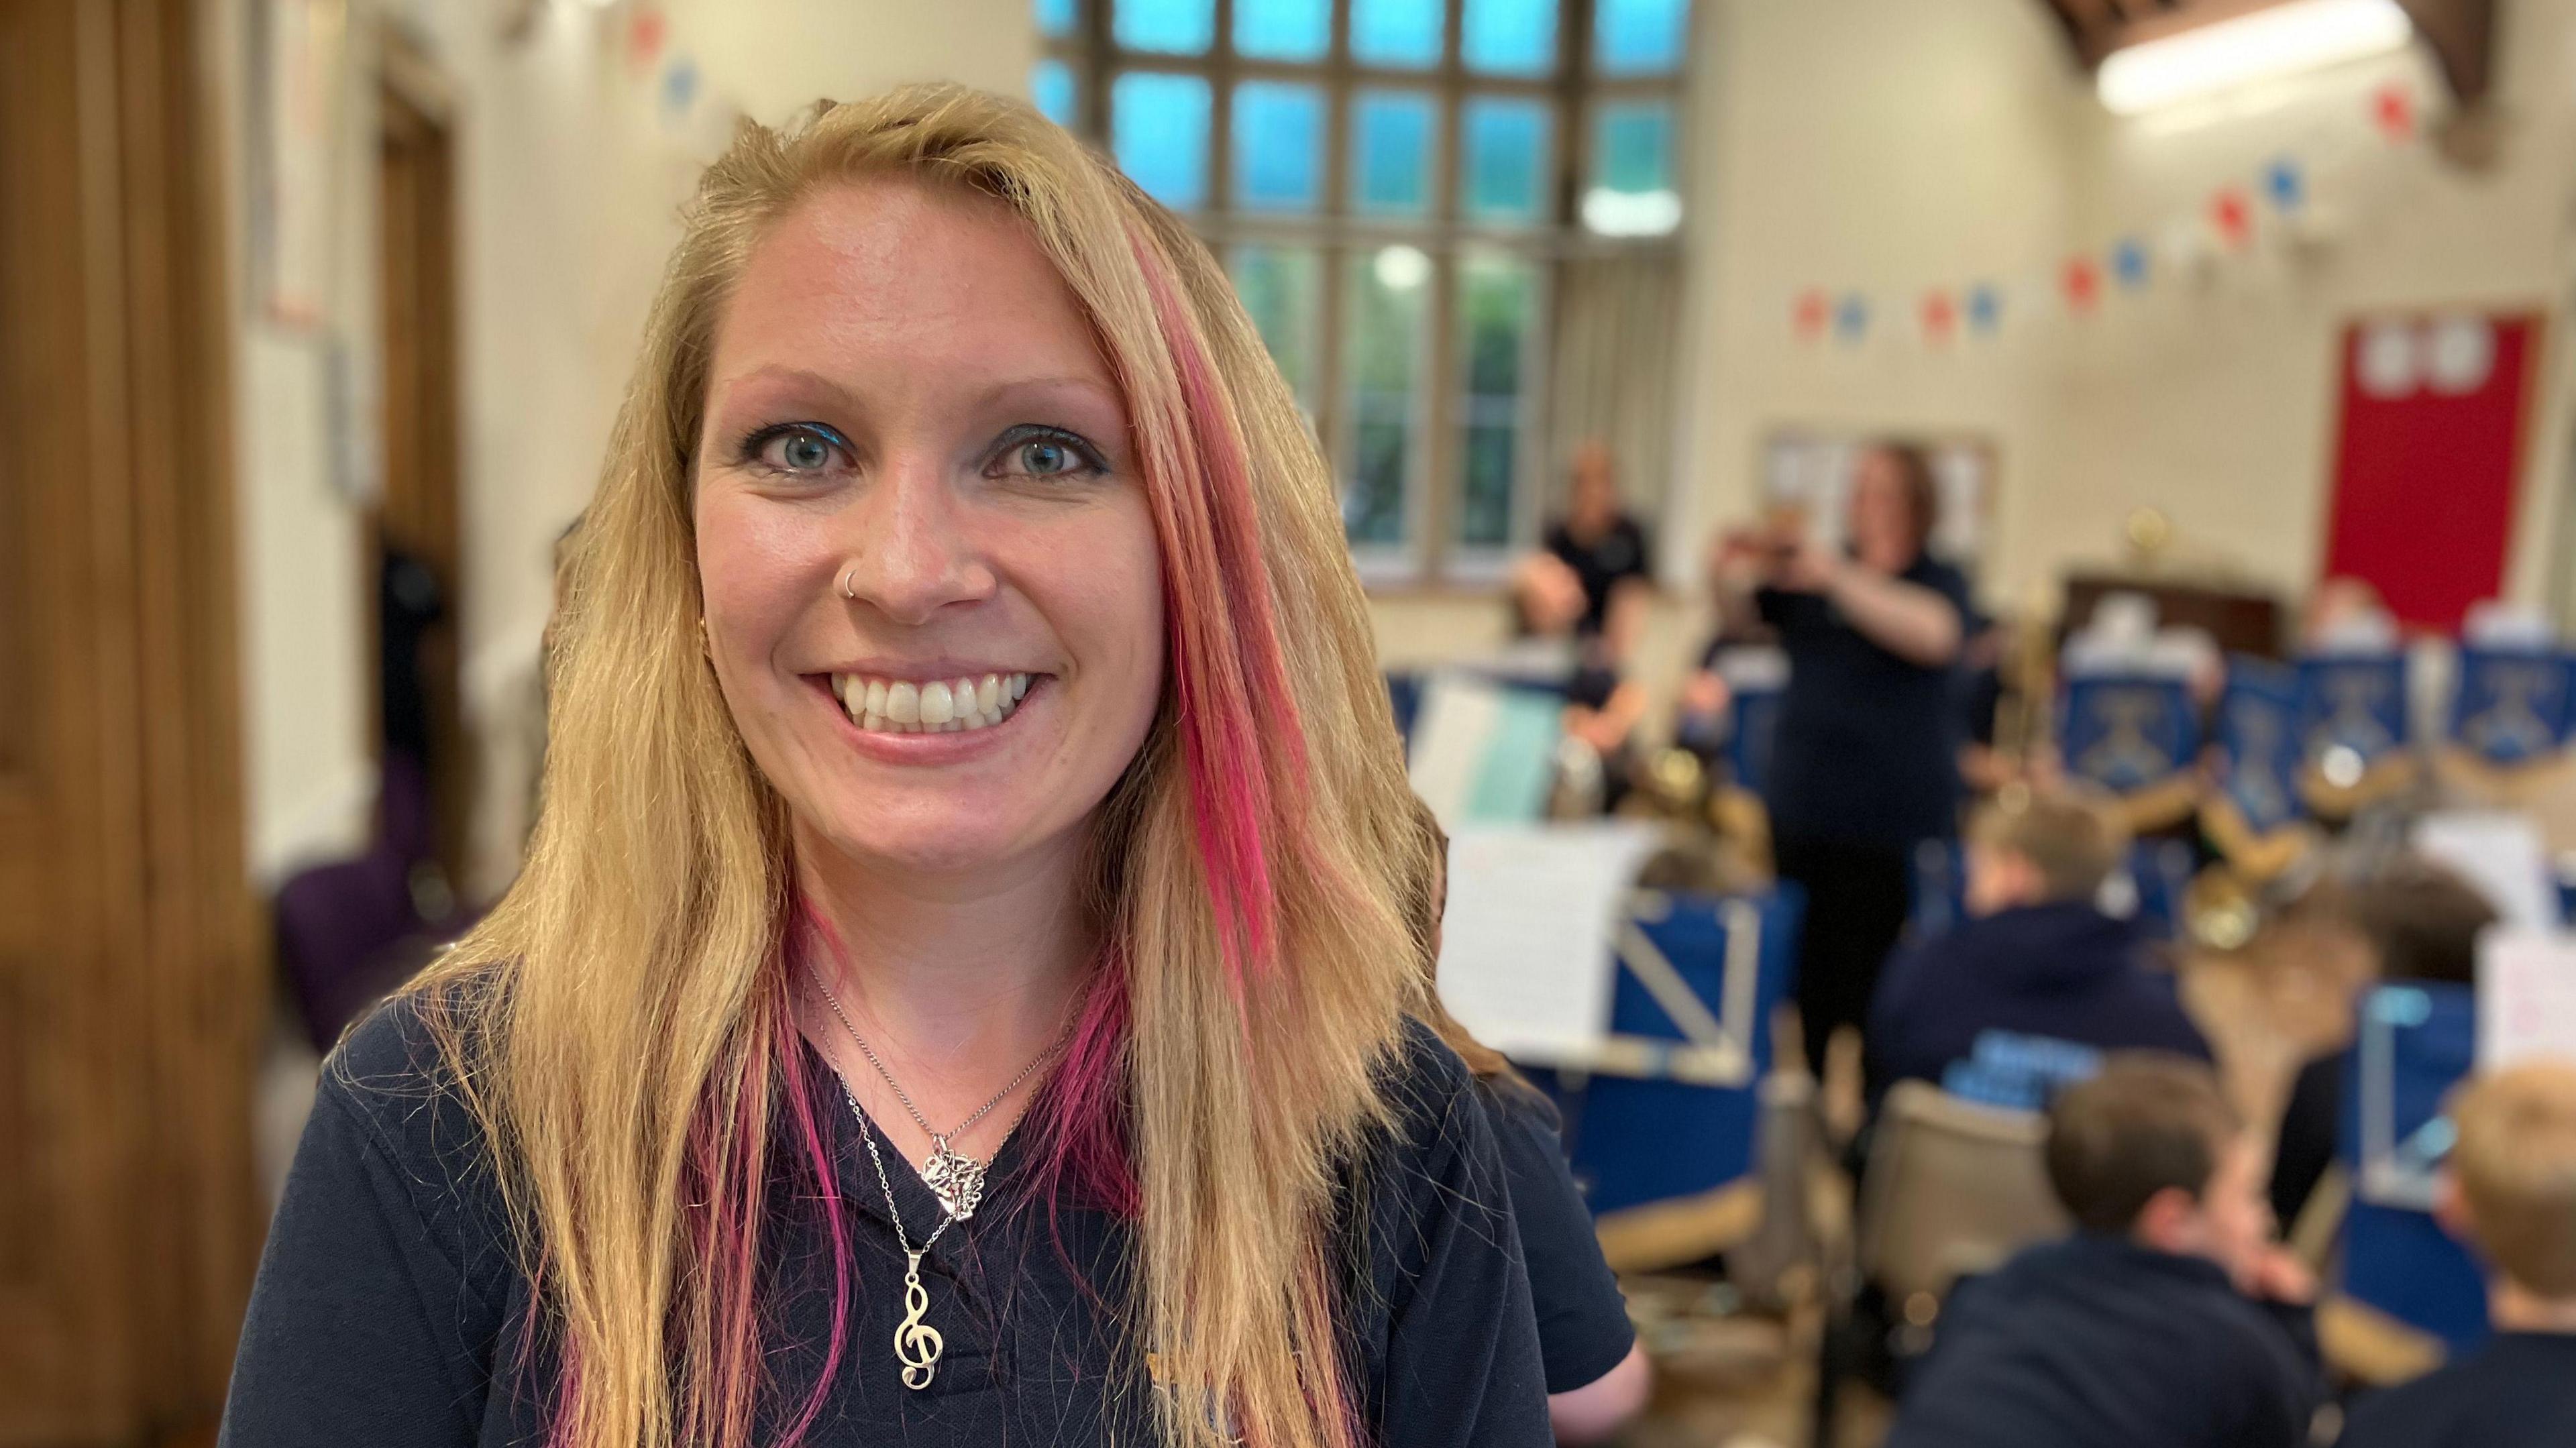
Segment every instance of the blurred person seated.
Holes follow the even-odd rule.
[[[2320,1382],[2307,1271],[2271,1240],[2272,1221],[2261,1192],[2261,1153],[2206,1065],[2159,1052],[2113,1056],[2099,1075],[2062,1092],[2050,1110],[2046,1165],[2052,1187],[2078,1226],[2072,1238],[2027,1249],[1990,1276],[1964,1280],[1952,1293],[1929,1356],[1906,1393],[1885,1448],[2290,1448],[2307,1443]]]
[[[1471,1070],[1499,1147],[1536,1313],[1551,1425],[1558,1444],[1606,1442],[1645,1406],[1651,1387],[1651,1368],[1626,1312],[1624,1296],[1608,1266],[1562,1145],[1556,1107],[1499,1052],[1475,1039],[1438,1001],[1437,971],[1445,909],[1448,840],[1428,805],[1415,799],[1413,824],[1417,871],[1403,892],[1426,986],[1423,1017]]]
[[[1629,658],[1651,589],[1651,552],[1646,531],[1623,506],[1617,491],[1613,458],[1606,444],[1594,438],[1577,446],[1570,464],[1570,493],[1567,511],[1548,526],[1543,535],[1543,557],[1553,558],[1572,574],[1582,590],[1583,609],[1573,620],[1573,631],[1579,639],[1601,639],[1605,661],[1615,669]]]
[[[1516,562],[1507,590],[1517,639],[1567,639],[1574,655],[1564,685],[1567,701],[1563,725],[1568,736],[1590,747],[1603,763],[1605,807],[1617,804],[1630,773],[1629,745],[1649,703],[1643,687],[1625,677],[1625,666],[1641,623],[1651,584],[1650,554],[1644,529],[1619,504],[1610,454],[1604,444],[1593,440],[1576,449],[1568,511],[1546,530],[1543,549]]]
[[[2015,809],[1994,802],[1979,806],[1969,828],[1965,922],[1892,958],[1872,1008],[1864,1061],[1865,1088],[1872,1113],[1894,1082],[1916,1078],[1937,1084],[1977,1053],[1980,1038],[2000,1032],[2099,1049],[2157,1049],[2207,1061],[2211,1051],[2181,1005],[2174,975],[2153,963],[2151,938],[2136,922],[2106,914],[2094,901],[2125,855],[2128,835],[2106,807],[2080,791],[2034,791]]]
[[[2493,904],[2461,875],[2420,855],[2400,855],[2354,886],[2338,889],[2339,899],[2331,905],[2362,936],[2380,981],[2474,985],[2478,936],[2499,918]],[[2337,1153],[2350,1045],[2311,1058],[2296,1076],[2277,1132],[2270,1192],[2275,1214],[2285,1223],[2296,1223]]]
[[[2535,1448],[2576,1443],[2576,1063],[2558,1059],[2509,1068],[2463,1087],[2449,1111],[2458,1132],[2435,1210],[2446,1227],[2474,1247],[2490,1267],[2489,1304],[2496,1337],[2469,1357],[2408,1384],[2365,1398],[2354,1408],[2341,1443],[2346,1448]]]

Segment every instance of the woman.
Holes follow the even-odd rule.
[[[1851,485],[1841,552],[1787,526],[1728,536],[1720,551],[1726,604],[1740,626],[1752,612],[1774,629],[1791,662],[1765,792],[1778,875],[1802,886],[1807,898],[1796,986],[1809,1067],[1820,1073],[1836,1026],[1862,1027],[1883,962],[1909,914],[1910,857],[1920,842],[1956,832],[1958,723],[1952,681],[1969,603],[1964,576],[1926,551],[1937,521],[1938,492],[1927,457],[1911,446],[1881,445],[1862,453]]]
[[[1545,1443],[1542,1380],[1495,1144],[1462,1066],[1410,1017],[1426,1004],[1391,886],[1405,858],[1407,789],[1325,467],[1216,264],[1174,219],[1028,108],[947,87],[818,110],[784,134],[749,126],[700,185],[570,566],[543,816],[522,878],[487,923],[338,1052],[278,1214],[234,1374],[229,1443],[711,1445],[1012,1442],[1320,1445]]]

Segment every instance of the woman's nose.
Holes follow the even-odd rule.
[[[835,586],[852,601],[869,605],[899,625],[925,625],[944,608],[992,597],[998,578],[985,556],[975,525],[975,511],[962,494],[949,462],[933,455],[891,455],[864,488],[859,504],[847,515],[853,523],[848,558]]]

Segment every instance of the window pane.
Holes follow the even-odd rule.
[[[1044,58],[1033,69],[1031,85],[1033,102],[1047,117],[1062,126],[1073,127],[1076,119],[1076,90],[1072,71],[1063,61]]]
[[[1428,68],[1440,62],[1446,13],[1443,0],[1352,0],[1350,15],[1350,46],[1353,57],[1364,64],[1406,68]]]
[[[1462,210],[1471,220],[1532,221],[1539,219],[1544,206],[1549,117],[1544,103],[1533,100],[1487,97],[1468,101],[1463,109],[1464,141]]]
[[[1462,18],[1461,56],[1470,70],[1504,74],[1543,74],[1553,67],[1557,26],[1556,0],[1466,0]]]
[[[1321,288],[1321,258],[1312,248],[1248,245],[1235,249],[1231,269],[1239,297],[1282,374],[1310,417],[1314,410],[1313,392],[1317,366],[1316,344]]]
[[[1214,0],[1114,0],[1114,35],[1118,44],[1129,49],[1193,55],[1207,51],[1214,36]]]
[[[1234,0],[1234,44],[1238,52],[1247,56],[1280,60],[1307,61],[1323,59],[1329,49],[1331,8],[1330,0]]]
[[[1596,0],[1594,58],[1597,69],[1609,74],[1641,74],[1670,72],[1681,68],[1688,37],[1689,0]]]
[[[1588,229],[1603,235],[1663,235],[1678,226],[1682,205],[1673,184],[1673,121],[1670,101],[1605,104],[1595,115],[1590,180],[1582,201],[1582,218]]]
[[[1077,0],[1034,0],[1035,17],[1041,33],[1052,36],[1070,35],[1075,25]]]
[[[1363,90],[1354,99],[1352,128],[1351,209],[1372,216],[1419,216],[1429,212],[1437,110],[1433,97],[1421,92]]]
[[[1247,80],[1234,87],[1232,129],[1235,201],[1243,208],[1257,210],[1314,210],[1320,200],[1323,106],[1319,89],[1310,85]]]
[[[1345,471],[1343,508],[1347,535],[1354,545],[1390,545],[1404,543],[1408,527],[1408,484],[1418,428],[1416,399],[1431,268],[1430,258],[1413,246],[1395,245],[1352,258],[1346,289],[1344,380],[1350,454]]]
[[[1523,404],[1530,380],[1523,374],[1529,339],[1537,313],[1537,278],[1533,264],[1515,257],[1469,252],[1460,258],[1461,447],[1456,542],[1468,547],[1501,547],[1510,543],[1524,452]]]
[[[1120,167],[1146,191],[1167,206],[1181,210],[1196,209],[1205,199],[1211,103],[1207,81],[1197,77],[1151,72],[1130,72],[1119,75],[1112,86],[1112,148]]]

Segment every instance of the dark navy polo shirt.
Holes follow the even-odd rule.
[[[1911,662],[1864,636],[1825,595],[1765,588],[1755,594],[1761,617],[1775,628],[1790,660],[1790,678],[1779,710],[1765,802],[1776,835],[1792,839],[1901,849],[1954,834],[1959,789],[1956,754],[1964,732],[1954,684],[1955,666],[1926,667]],[[1970,609],[1966,578],[1956,569],[1924,554],[1897,577],[1938,594],[1964,621]]]
[[[2468,1358],[2410,1383],[2364,1397],[2352,1410],[2341,1448],[2561,1448],[2576,1441],[2576,1333],[2500,1333]]]
[[[549,1351],[523,1340],[530,1292],[472,1119],[449,1092],[415,1006],[398,1000],[364,1023],[332,1057],[275,1219],[243,1333],[221,1440],[230,1448],[481,1448],[540,1443]],[[1118,1217],[1074,1201],[1032,1201],[1027,1143],[1016,1138],[997,1154],[984,1208],[943,1237],[922,1264],[931,1324],[946,1338],[934,1380],[923,1392],[904,1388],[892,1343],[902,1312],[903,1261],[854,1119],[821,1057],[808,1055],[857,1276],[837,1371],[808,1445],[1131,1444],[1153,1441],[1145,1349],[1120,1318],[1133,1235]],[[1493,1128],[1464,1067],[1425,1030],[1412,1026],[1385,1076],[1399,1125],[1345,1169],[1343,1315],[1358,1406],[1375,1442],[1392,1445],[1547,1445],[1550,1440],[1531,1299]],[[788,1166],[772,1178],[764,1269],[771,1390],[760,1407],[759,1441],[767,1441],[815,1383],[830,1325],[829,1224],[816,1183]],[[932,1197],[911,1170],[895,1169],[894,1190],[913,1242],[938,1220]]]

